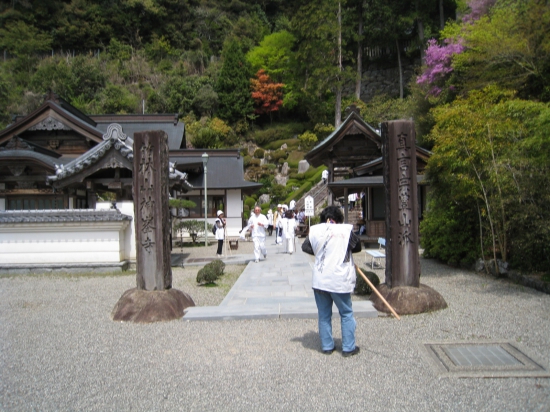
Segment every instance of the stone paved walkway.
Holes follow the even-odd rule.
[[[183,321],[202,320],[265,319],[272,318],[317,318],[317,310],[311,287],[313,257],[301,252],[301,239],[296,239],[296,252],[291,255],[283,252],[283,248],[274,244],[274,238],[266,238],[267,259],[254,263],[254,255],[230,255],[222,259],[228,264],[234,264],[247,263],[247,266],[226,297],[219,306],[211,307],[192,307],[187,309]],[[378,313],[369,300],[353,301],[354,314],[356,318],[365,317],[377,317]],[[203,264],[214,258],[187,259],[183,258],[183,265]],[[335,305],[332,310],[337,314]]]

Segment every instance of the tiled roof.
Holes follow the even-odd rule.
[[[55,167],[55,162],[59,162],[59,160],[55,158],[36,152],[32,150],[0,150],[0,160],[20,159],[23,157],[28,159],[32,159],[45,164],[53,168]]]
[[[244,172],[243,159],[239,154],[238,150],[221,150],[217,151],[213,150],[208,150],[209,156],[207,167],[207,181],[208,189],[241,189],[258,190],[263,186],[261,183],[251,182],[244,179]],[[177,163],[177,168],[181,170],[188,170],[192,168],[199,168],[201,172],[195,173],[189,172],[189,180],[193,187],[200,189],[204,187],[204,174],[202,168],[202,150],[196,150],[196,156],[191,149],[183,151],[175,152],[170,153],[170,160]]]
[[[133,140],[122,133],[122,128],[118,125],[112,125],[113,127],[107,130],[106,134],[103,135],[103,141],[79,157],[64,165],[55,164],[56,170],[56,175],[46,177],[48,181],[55,181],[64,179],[77,173],[97,162],[113,147],[120,152],[122,156],[127,158],[131,162],[133,162]]]
[[[106,210],[82,209],[72,209],[70,210],[62,209],[60,210],[36,210],[14,211],[0,211],[0,224],[13,223],[41,223],[64,222],[106,222],[132,220],[132,216],[124,215],[118,209]]]
[[[103,141],[79,157],[64,165],[56,164],[56,175],[46,177],[48,181],[58,181],[64,179],[80,172],[102,159],[112,147],[116,150],[133,165],[133,139],[124,134],[120,125],[114,123],[108,126],[106,133],[103,136]],[[193,187],[187,180],[187,173],[179,172],[173,163],[169,163],[169,179],[172,181],[177,181],[185,186],[189,189]]]

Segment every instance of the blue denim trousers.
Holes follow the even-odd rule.
[[[314,290],[314,294],[318,310],[318,321],[322,350],[330,350],[334,348],[334,342],[332,332],[332,306],[334,301],[338,309],[341,319],[342,351],[348,352],[355,350],[355,338],[356,322],[353,314],[351,297],[351,293],[337,293]]]

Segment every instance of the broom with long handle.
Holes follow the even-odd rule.
[[[399,316],[392,307],[379,292],[376,288],[371,282],[364,274],[358,266],[356,265],[355,267],[359,273],[371,288],[383,302],[397,319],[400,320]]]

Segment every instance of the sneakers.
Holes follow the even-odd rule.
[[[328,350],[322,350],[322,353],[326,355],[330,355],[334,352],[335,348],[333,347],[332,349]]]
[[[267,258],[267,254],[266,254],[263,255],[265,260]]]
[[[357,345],[354,350],[350,351],[342,351],[342,356],[344,357],[348,357],[353,356],[359,353],[360,351],[360,349]]]
[[[222,258],[223,256],[223,254],[217,254],[217,258]]]
[[[259,260],[257,259],[253,262],[258,263],[259,263]]]

